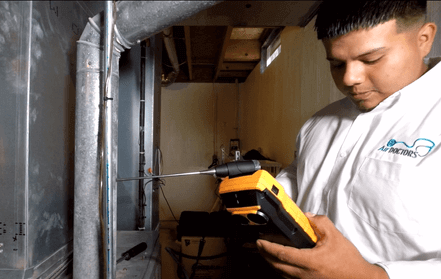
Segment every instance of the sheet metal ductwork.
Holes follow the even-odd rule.
[[[120,1],[116,3],[115,24],[103,12],[90,19],[77,44],[76,114],[75,131],[75,202],[74,225],[74,278],[115,278],[115,270],[116,244],[112,243],[109,251],[102,246],[103,232],[100,220],[101,213],[99,203],[102,198],[100,192],[100,179],[105,180],[111,193],[116,191],[117,151],[119,67],[120,53],[147,38],[191,16],[222,1]],[[114,34],[113,47],[108,54],[112,53],[111,65],[105,65],[108,60],[104,58],[103,51],[106,47],[105,39],[110,33]],[[110,81],[105,96],[103,84],[106,80]],[[112,70],[108,79],[104,75],[108,66]],[[104,157],[105,161],[105,172],[99,171]],[[106,107],[110,117],[106,118],[101,111]],[[110,195],[110,204],[115,203],[115,195]],[[106,135],[109,141],[100,140]],[[112,234],[110,237],[116,241],[116,237]],[[114,217],[110,222],[116,222]],[[103,156],[103,150],[107,155]],[[113,206],[110,210],[116,210]]]

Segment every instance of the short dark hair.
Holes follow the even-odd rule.
[[[324,0],[319,8],[315,24],[315,28],[319,40],[326,38],[331,38],[343,35],[352,31],[360,29],[365,29],[373,27],[393,19],[397,20],[398,32],[404,30],[425,18],[427,6],[427,1],[408,1],[386,0],[366,0],[362,1],[354,0],[345,1],[337,0]]]

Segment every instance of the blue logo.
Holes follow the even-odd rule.
[[[386,146],[379,148],[378,150],[399,155],[411,157],[411,158],[424,157],[428,155],[435,146],[434,142],[428,139],[423,138],[419,138],[414,141],[412,145],[410,145],[403,141],[398,141],[394,139],[389,140]]]

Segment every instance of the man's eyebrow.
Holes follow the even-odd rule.
[[[338,60],[330,57],[326,57],[326,60],[331,61],[335,61]]]
[[[358,58],[372,54],[378,51],[386,49],[386,47],[377,47],[379,48],[375,48],[367,51],[363,53],[358,55],[357,58]],[[331,61],[339,61],[339,60],[332,57],[328,57],[327,55],[326,60]]]
[[[364,56],[366,56],[370,54],[374,53],[378,51],[386,49],[386,47],[380,47],[373,49],[361,54],[356,57],[358,58]]]

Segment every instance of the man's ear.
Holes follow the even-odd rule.
[[[420,29],[418,33],[418,47],[420,48],[422,55],[423,58],[428,55],[432,47],[436,33],[437,29],[437,25],[435,23],[431,22],[426,22]]]

